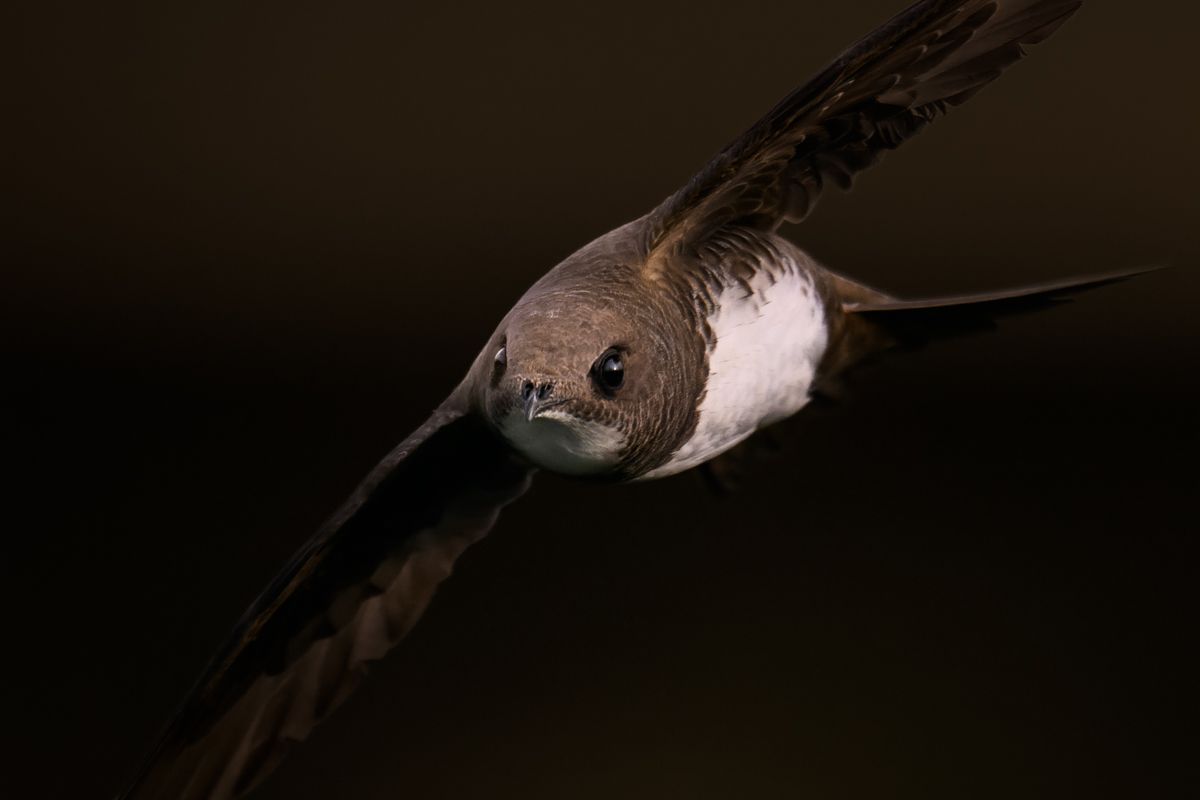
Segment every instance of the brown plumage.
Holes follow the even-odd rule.
[[[499,324],[461,383],[430,419],[386,458],[252,606],[166,731],[126,798],[230,798],[244,795],[355,686],[370,662],[381,657],[410,629],[461,551],[489,531],[501,507],[522,494],[536,465],[608,479],[636,479],[700,463],[803,404],[810,389],[881,350],[976,327],[1003,313],[1022,311],[1125,275],[1111,275],[988,295],[904,302],[829,272],[775,232],[783,221],[802,221],[828,183],[847,189],[853,176],[950,108],[970,97],[1057,28],[1081,4],[1075,0],[923,0],[887,22],[786,98],[655,210],[584,247],[538,281]],[[760,390],[756,376],[775,379],[775,340],[811,361],[811,371],[778,376],[791,398],[776,409],[770,391],[756,401],[764,408],[738,408],[739,391]],[[726,432],[714,421],[726,418],[749,429]],[[795,320],[779,311],[788,302],[808,316]],[[761,338],[748,337],[742,318],[760,326]]]

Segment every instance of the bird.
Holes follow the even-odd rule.
[[[536,281],[500,321],[456,387],[423,424],[388,454],[251,605],[209,664],[122,797],[221,800],[246,796],[359,685],[369,667],[409,633],[460,555],[492,529],[502,508],[524,494],[538,469],[594,481],[646,481],[718,463],[758,433],[804,409],[814,398],[835,393],[840,378],[857,366],[928,341],[991,327],[999,318],[1054,306],[1082,291],[1124,280],[1146,270],[1103,273],[978,294],[900,298],[828,269],[779,232],[782,224],[803,222],[828,186],[849,191],[854,177],[987,85],[1058,29],[1083,3],[1079,0],[919,0],[851,46],[721,150],[683,186],[646,214],[587,243]]]

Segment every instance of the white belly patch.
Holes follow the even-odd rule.
[[[761,273],[752,280],[750,295],[742,285],[732,284],[724,288],[708,321],[716,341],[709,353],[709,373],[705,393],[700,406],[696,430],[665,464],[645,474],[644,478],[663,477],[691,468],[733,447],[759,429],[794,414],[807,403],[812,382],[827,342],[827,330],[823,304],[809,277],[800,270],[790,270],[772,282],[770,276]]]

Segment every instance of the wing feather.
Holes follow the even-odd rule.
[[[463,550],[488,532],[502,507],[522,494],[528,486],[530,470],[454,397],[380,463],[345,504],[302,549],[247,612],[166,731],[125,798],[168,798],[213,800],[240,797],[262,780],[270,770],[359,684],[370,662],[380,659],[409,632]]]
[[[652,256],[689,248],[728,224],[772,231],[785,221],[798,222],[810,212],[827,182],[848,190],[855,174],[875,163],[886,150],[894,149],[948,109],[962,103],[1024,55],[1024,46],[1043,41],[1081,5],[1081,0],[921,0],[848,49],[812,79],[786,97],[647,217],[647,245],[650,266],[663,260]]]

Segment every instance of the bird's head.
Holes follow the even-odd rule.
[[[582,279],[547,289],[537,287],[518,302],[494,335],[476,363],[477,385],[482,387],[482,406],[492,426],[519,452],[539,467],[569,475],[634,479],[666,459],[694,427],[697,396],[703,385],[704,349],[693,333],[683,329],[680,314],[663,313],[654,295],[593,270]]]

